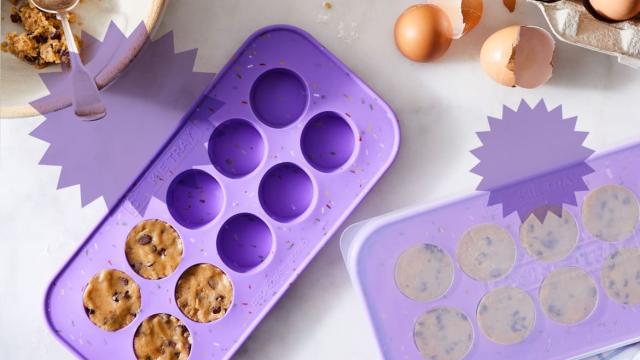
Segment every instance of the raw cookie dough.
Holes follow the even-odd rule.
[[[561,218],[549,210],[542,224],[534,214],[531,214],[520,227],[520,238],[522,245],[529,255],[541,261],[548,262],[553,262],[561,260],[568,256],[574,248],[577,242],[579,231],[574,217],[567,211],[563,209]]]
[[[180,320],[173,316],[168,314],[156,314],[149,317],[142,322],[136,331],[134,338],[134,352],[138,360],[186,360],[189,356],[192,342],[190,333],[186,327]]]
[[[585,199],[582,208],[583,223],[587,231],[594,236],[602,240],[612,242],[623,240],[629,238],[633,233],[639,221],[640,214],[640,210],[637,197],[632,191],[623,186],[617,185],[605,185],[591,192]]]
[[[464,233],[457,246],[456,255],[459,263],[462,269],[467,275],[476,280],[486,282],[504,277],[511,269],[515,262],[516,252],[515,242],[508,232],[500,226],[492,224],[483,224],[472,227]]]
[[[434,360],[460,360],[468,353],[473,343],[474,336],[472,326],[467,316],[454,308],[440,307],[429,311],[425,313],[417,320],[414,331],[414,340],[417,347],[420,352],[425,359]]]
[[[86,312],[90,320],[99,327],[108,331],[115,331],[123,328],[133,321],[140,309],[141,305],[140,287],[126,273],[113,269],[108,269],[100,272],[92,277],[84,291],[83,298],[83,304]]]
[[[526,338],[534,327],[535,321],[535,307],[533,302],[529,295],[522,290],[511,286],[505,286],[493,290],[486,294],[480,302],[477,311],[477,317],[479,328],[487,338],[497,343],[506,345],[518,343]]]
[[[411,299],[419,301],[427,301],[436,299],[444,295],[451,285],[453,281],[454,268],[452,260],[447,253],[437,246],[430,244],[417,244],[404,251],[399,257],[395,267],[395,280],[396,284],[402,293]]]
[[[233,288],[230,280],[224,272],[217,267],[210,264],[197,264],[187,269],[181,276],[177,283],[175,292],[176,302],[181,311],[191,320],[199,322],[210,322],[222,318],[227,312],[231,304],[233,297]]]
[[[11,32],[7,33],[5,39],[2,43],[2,50],[12,53],[17,57],[34,65],[39,68],[45,67],[51,64],[69,63],[69,54],[60,21],[57,19],[55,14],[49,14],[39,10],[26,0],[19,1],[11,1],[15,6],[12,7],[9,20],[14,23],[21,23],[25,31],[21,33]],[[69,13],[69,21],[74,24],[76,15],[74,13]],[[76,38],[76,42],[80,48],[80,40]]]
[[[181,239],[176,231],[172,226],[161,220],[153,219],[143,221],[138,224],[132,229],[128,235],[125,246],[125,252],[128,262],[135,272],[144,278],[154,280],[163,278],[173,273],[181,261],[183,253],[183,244]]]
[[[596,306],[598,301],[598,294],[596,284],[590,275],[580,268],[576,267],[567,267],[557,269],[548,275],[542,283],[539,294],[541,307],[546,316],[552,320],[564,324],[575,324],[585,319],[592,313]]]
[[[640,248],[624,248],[616,251],[608,257],[603,267],[601,274],[602,285],[605,291],[610,298],[619,303],[627,305],[635,305],[640,304]]]

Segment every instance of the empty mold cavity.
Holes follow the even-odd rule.
[[[516,254],[515,242],[509,233],[503,228],[494,224],[481,224],[468,229],[457,244],[456,255],[461,268],[467,275],[476,280],[486,282],[497,280],[507,275],[511,270],[515,262]]]
[[[579,232],[575,219],[567,210],[563,209],[561,218],[549,210],[541,223],[535,214],[531,214],[520,227],[520,237],[521,243],[529,255],[539,260],[546,262],[553,262],[562,260],[570,254],[576,245],[578,240]]]
[[[146,279],[155,280],[164,278],[173,273],[181,261],[183,254],[183,243],[178,233],[172,226],[165,222],[157,219],[149,219],[138,223],[128,234],[125,244],[125,253],[128,263],[137,274]]]
[[[143,321],[136,330],[133,341],[133,348],[136,359],[140,360],[153,359],[167,359],[169,354],[171,359],[182,360],[187,360],[190,354],[192,337],[185,324],[176,317],[172,315],[164,313],[158,313],[150,316]]]
[[[450,256],[439,247],[431,244],[416,244],[404,251],[399,257],[395,267],[395,282],[401,292],[410,299],[420,301],[428,301],[436,299],[444,295],[450,287],[453,281],[454,271],[453,261]]]
[[[640,304],[640,248],[625,248],[617,250],[609,256],[604,264],[601,274],[601,283],[608,297],[621,304],[628,305],[636,305]]]
[[[308,174],[298,166],[292,163],[281,163],[271,168],[264,176],[259,187],[259,197],[262,206],[269,216],[278,221],[283,222],[288,222],[293,220],[303,214],[309,207],[312,201],[314,190],[313,184]]]
[[[243,273],[251,270],[263,263],[270,253],[273,246],[273,236],[271,231],[265,222],[253,214],[245,213],[241,213],[233,216],[225,222],[219,232],[217,239],[217,250],[222,260],[228,267],[237,272]]]
[[[346,120],[336,113],[328,111],[320,113],[314,116],[307,124],[302,132],[301,141],[301,145],[302,151],[307,161],[316,169],[323,172],[330,172],[336,170],[347,162],[353,153],[355,141],[355,135],[351,127]]]
[[[525,292],[518,288],[510,286],[505,286],[490,291],[481,300],[477,309],[477,319],[480,330],[487,338],[496,343],[506,345],[518,343],[522,341],[529,335],[535,324],[536,314],[535,306],[530,296]]]
[[[141,308],[141,295],[139,285],[128,275],[121,271],[113,269],[106,269],[94,275],[89,281],[83,293],[83,305],[90,321],[102,329],[108,331],[116,331],[125,327],[134,320]]]
[[[175,291],[176,303],[184,315],[194,321],[204,323],[215,321],[225,316],[232,303],[233,297],[233,287],[231,282],[227,275],[219,268],[210,264],[203,263],[191,266],[181,275],[177,283]]]
[[[198,228],[205,225],[215,219],[222,209],[224,195],[221,187],[217,180],[205,171],[197,169],[190,169],[179,174],[171,183],[168,188],[167,195],[167,205],[170,212],[174,219],[183,226],[192,229]]]
[[[618,185],[604,185],[592,191],[585,199],[582,208],[583,223],[587,231],[595,237],[603,241],[612,242],[620,241],[629,238],[633,233],[640,219],[640,208],[636,195],[626,187]]]
[[[239,119],[233,119],[225,122],[216,127],[210,138],[208,145],[209,158],[216,169],[226,176],[232,178],[239,178],[249,174],[256,169],[261,162],[264,156],[264,144],[262,136],[259,132],[252,124],[245,120]]]
[[[584,320],[592,313],[596,306],[598,301],[598,293],[595,281],[593,280],[591,276],[579,267],[567,267],[557,269],[550,273],[541,284],[539,295],[541,308],[547,317],[552,320],[564,324],[574,324]]]
[[[471,348],[474,340],[473,328],[470,321],[466,315],[457,309],[448,307],[440,307],[428,311],[420,316],[416,322],[414,330],[414,341],[419,351],[425,359],[452,360],[459,360],[464,358]]]
[[[278,128],[283,128],[299,119],[304,112],[306,108],[308,100],[308,93],[306,85],[301,78],[297,74],[290,70],[282,68],[269,70],[258,77],[251,89],[250,98],[251,107],[256,115],[262,122],[271,127]]]

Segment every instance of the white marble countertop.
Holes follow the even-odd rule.
[[[250,33],[262,26],[275,23],[289,23],[303,28],[316,37],[358,74],[394,108],[401,122],[402,144],[397,160],[388,173],[347,221],[345,225],[396,209],[472,191],[480,179],[468,171],[477,161],[468,151],[480,145],[474,132],[488,129],[486,115],[500,116],[503,103],[515,107],[522,97],[533,104],[543,97],[549,106],[562,105],[566,116],[579,116],[577,130],[590,132],[585,145],[599,151],[640,138],[640,114],[638,107],[640,88],[640,72],[618,64],[616,59],[558,42],[555,62],[555,74],[548,84],[535,90],[505,88],[494,83],[482,72],[478,59],[483,40],[495,30],[510,24],[534,24],[546,27],[542,16],[534,6],[520,0],[515,14],[509,14],[499,1],[485,1],[485,14],[478,28],[454,44],[442,60],[433,64],[416,64],[405,61],[394,48],[392,30],[396,16],[413,1],[365,0],[332,0],[334,7],[329,12],[323,9],[321,0],[215,0],[171,0],[156,37],[174,29],[177,51],[199,47],[195,70],[213,72],[221,68],[231,54]],[[48,145],[28,135],[43,119],[4,119],[0,123],[0,238],[3,243],[0,262],[0,359],[66,359],[72,357],[47,331],[42,314],[42,299],[48,281],[106,212],[106,205],[100,199],[81,209],[78,186],[55,191],[59,168],[36,165]],[[319,254],[243,346],[237,355],[238,359],[371,359],[377,357],[376,345],[361,303],[352,287],[340,255],[337,234]]]

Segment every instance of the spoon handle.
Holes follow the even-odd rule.
[[[72,101],[76,115],[82,120],[98,120],[106,115],[106,110],[100,98],[100,95],[94,80],[82,63],[68,19],[68,13],[57,13],[58,18],[61,22],[64,32],[71,63],[70,81]]]

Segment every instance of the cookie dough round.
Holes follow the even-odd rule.
[[[487,338],[496,343],[505,345],[518,343],[525,339],[530,333],[534,326],[535,322],[535,306],[530,296],[522,290],[511,286],[505,286],[493,290],[486,294],[481,300],[477,309],[477,320],[480,329]]]
[[[418,301],[427,301],[436,299],[444,295],[450,287],[453,281],[454,269],[453,262],[449,255],[437,246],[430,244],[417,244],[405,250],[399,257],[395,267],[395,280],[396,284],[402,293],[409,298]]]
[[[177,283],[175,292],[176,302],[181,311],[191,320],[204,323],[215,321],[223,317],[227,312],[232,302],[233,296],[233,289],[231,281],[225,273],[217,267],[210,264],[197,264],[187,269],[181,276]]]
[[[133,321],[140,309],[141,305],[141,297],[139,285],[130,277],[125,273],[121,271],[113,269],[107,269],[96,274],[91,278],[86,287],[83,294],[83,304],[86,312],[90,320],[99,327],[108,331],[116,331],[123,328]]]
[[[476,280],[486,282],[499,279],[505,276],[509,273],[514,264],[516,256],[516,249],[514,240],[506,230],[498,225],[490,224],[483,224],[472,227],[465,232],[457,245],[456,256],[462,269],[467,275]]]
[[[598,238],[605,241],[612,242],[623,240],[629,238],[633,233],[640,219],[640,209],[636,195],[630,190],[623,186],[617,185],[605,185],[591,192],[585,199],[582,208],[582,214],[584,226],[589,233]]]
[[[531,256],[541,261],[548,262],[554,262],[559,261],[568,256],[575,247],[577,243],[579,232],[575,219],[568,211],[563,209],[561,217],[550,211],[547,214],[542,224],[535,215],[532,213],[520,227],[520,240],[527,253]]]
[[[136,331],[134,338],[134,349],[135,355],[138,360],[146,360],[150,359],[159,360],[184,360],[188,359],[191,349],[191,336],[189,331],[183,323],[177,318],[168,314],[156,314],[149,317],[142,322]]]
[[[425,359],[434,360],[459,360],[465,357],[471,348],[474,338],[472,326],[467,316],[456,309],[447,307],[439,307],[425,313],[417,320],[414,331],[414,340],[417,347],[420,352]]]
[[[608,257],[604,264],[601,274],[601,281],[607,295],[616,302],[627,305],[635,305],[640,304],[640,248],[625,248],[616,251]]]
[[[587,318],[592,313],[596,306],[598,301],[598,294],[596,284],[590,275],[580,268],[576,267],[566,267],[555,270],[548,275],[542,283],[539,295],[542,310],[549,319],[564,324],[575,324]]]
[[[166,222],[155,219],[142,221],[133,228],[128,235],[125,246],[125,253],[128,262],[135,272],[146,279],[155,280],[164,278],[173,273],[181,261],[183,254],[183,243],[176,230]]]

